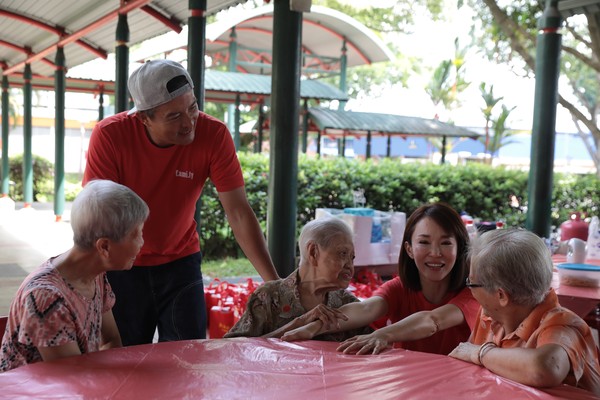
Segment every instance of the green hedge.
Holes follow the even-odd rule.
[[[449,203],[458,211],[465,211],[475,217],[485,221],[504,220],[508,226],[524,226],[527,207],[527,189],[528,173],[520,171],[474,163],[461,166],[410,163],[403,165],[399,159],[387,159],[362,161],[339,158],[317,159],[300,155],[298,173],[297,230],[312,219],[316,208],[341,208],[353,206],[353,190],[364,189],[368,207],[386,211],[403,211],[408,215],[424,202],[443,201]],[[552,224],[557,227],[568,218],[571,212],[582,211],[589,215],[600,215],[600,180],[593,174],[583,175],[555,173],[552,206]],[[201,213],[201,238],[204,257],[210,259],[242,256],[218,199],[214,186],[208,182],[203,191]],[[266,231],[269,156],[246,153],[238,153],[243,168],[248,200],[255,212],[263,230]],[[53,168],[50,162],[38,156],[34,156],[34,198],[38,201],[53,201]],[[10,159],[11,178],[15,183],[11,188],[11,197],[16,201],[22,200],[22,155]],[[66,200],[71,202],[81,187],[80,182],[66,184]]]
[[[520,171],[473,163],[462,166],[423,164],[403,164],[398,160],[383,159],[362,161],[338,158],[318,159],[299,156],[298,172],[297,229],[313,218],[316,207],[341,208],[354,206],[352,190],[363,188],[368,206],[377,210],[412,212],[424,202],[445,201],[459,211],[465,211],[475,217],[485,221],[505,220],[508,226],[524,226],[527,207],[527,191],[528,173]],[[597,216],[600,203],[600,180],[594,175],[557,174],[555,178],[552,205],[552,223],[556,228],[574,211],[582,211]],[[210,259],[241,255],[218,200],[214,187],[210,184],[205,187],[202,198],[201,219],[202,246],[205,258]],[[262,155],[240,153],[239,157],[244,171],[248,199],[265,232],[266,226],[269,157]]]

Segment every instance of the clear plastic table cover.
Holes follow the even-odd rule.
[[[595,399],[591,393],[565,385],[542,391],[498,377],[484,368],[445,356],[394,349],[378,355],[345,355],[336,351],[337,343],[316,341],[284,342],[277,339],[235,338],[169,342],[108,350],[59,360],[28,365],[0,374],[0,398],[43,398],[144,399],[298,399],[305,400],[328,399],[524,399],[550,399],[554,398]]]

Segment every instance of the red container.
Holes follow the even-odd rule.
[[[589,228],[588,223],[581,219],[581,212],[575,212],[570,215],[570,219],[562,223],[560,227],[561,231],[561,241],[566,241],[572,238],[578,238],[586,242],[588,238],[588,230]]]

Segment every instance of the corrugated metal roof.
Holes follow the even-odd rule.
[[[64,49],[67,69],[115,51],[117,14],[121,6],[122,0],[46,0],[42,1],[0,0],[0,63],[5,71],[14,67],[16,73],[23,73],[24,61],[41,54],[45,55],[31,62],[33,75],[53,76],[56,47],[65,38],[72,41],[64,45]],[[127,14],[130,36],[128,44],[131,46],[153,37],[181,27],[186,24],[190,13],[188,1],[176,0],[131,0],[121,7],[132,8]],[[237,4],[244,3],[248,0],[207,0],[207,15],[212,15],[219,11]],[[165,22],[160,21],[152,14],[163,17]]]
[[[243,102],[257,102],[262,98],[271,96],[271,77],[272,76],[211,70],[205,70],[205,95],[207,100],[234,102],[237,94],[239,93]],[[329,84],[323,82],[311,80],[302,80],[300,87],[300,97],[304,99],[339,100],[348,100],[348,96],[337,88]]]
[[[303,67],[305,71],[328,69],[332,67],[327,63],[332,62],[334,68],[339,69],[339,59],[342,55],[342,48],[345,44],[348,67],[392,60],[396,58],[381,39],[374,34],[372,30],[348,15],[333,9],[313,5],[310,12],[303,13],[302,35]],[[214,57],[216,53],[220,53],[220,58],[228,58],[231,30],[235,27],[238,50],[237,58],[239,71],[254,73],[261,73],[266,67],[270,74],[270,62],[272,45],[273,17],[273,4],[269,4],[214,23],[207,27],[206,33],[207,37],[206,53]]]
[[[373,133],[382,133],[403,135],[426,136],[469,137],[476,138],[482,135],[464,128],[452,125],[436,120],[416,117],[388,114],[344,111],[333,110],[322,108],[309,108],[309,117],[319,130],[327,132],[328,134],[337,133],[365,133],[369,131]]]

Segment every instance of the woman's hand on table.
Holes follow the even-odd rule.
[[[339,310],[331,308],[323,304],[320,304],[309,311],[269,334],[262,336],[267,337],[281,338],[286,341],[303,340],[307,340],[311,339],[324,331],[340,329],[339,320],[348,320],[347,316]]]
[[[331,308],[323,304],[320,304],[299,317],[296,318],[296,324],[300,326],[306,325],[314,321],[319,320],[322,322],[322,329],[329,331],[330,330],[340,329],[339,320],[347,321],[348,317],[338,309]]]
[[[312,322],[308,324],[292,330],[287,331],[281,336],[281,340],[286,341],[309,340],[318,334],[322,326],[322,322],[319,320]]]
[[[377,334],[377,331],[367,335],[359,335],[346,340],[340,344],[337,349],[345,354],[354,354],[358,355],[369,354],[378,354],[390,347],[391,345],[387,339]]]

